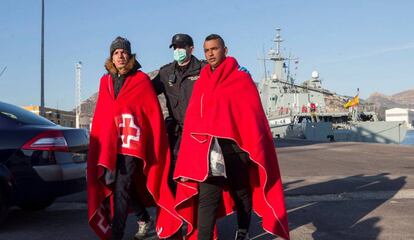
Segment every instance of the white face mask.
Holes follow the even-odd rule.
[[[186,49],[178,48],[174,50],[173,55],[174,60],[176,61],[180,64],[184,62],[187,58],[187,53]]]

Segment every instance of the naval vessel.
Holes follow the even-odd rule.
[[[323,88],[321,80],[317,71],[313,71],[310,79],[305,81],[301,84],[296,84],[295,75],[291,73],[291,65],[297,63],[298,59],[290,56],[285,57],[281,49],[281,44],[283,41],[280,34],[281,30],[277,29],[275,40],[275,48],[270,49],[268,53],[268,57],[263,59],[265,64],[265,75],[262,81],[258,84],[258,88],[264,110],[267,116],[272,133],[274,137],[287,138],[298,138],[319,141],[345,141],[368,142],[400,144],[405,137],[407,129],[405,124],[401,121],[389,122],[379,121],[375,111],[367,111],[360,103],[358,94],[349,100],[347,96],[344,96]],[[342,102],[339,107],[333,108],[326,102],[333,99],[338,99]],[[274,64],[272,74],[266,74],[266,61],[270,61]]]

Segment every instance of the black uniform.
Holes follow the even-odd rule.
[[[190,99],[195,81],[198,80],[201,69],[206,63],[197,59],[197,58],[191,55],[191,60],[187,65],[182,67],[178,65],[176,61],[170,63],[160,68],[159,74],[153,79],[153,84],[158,95],[159,94],[164,93],[165,97],[166,97],[169,114],[181,127],[184,122],[185,113]]]
[[[169,116],[166,120],[166,126],[173,155],[172,157],[169,181],[171,188],[175,194],[176,185],[172,178],[173,173],[181,139],[181,135],[186,111],[193,89],[194,83],[199,77],[201,69],[206,65],[206,61],[201,61],[192,55],[190,62],[185,66],[179,66],[177,62],[174,61],[160,68],[158,75],[152,80],[153,85],[157,94],[164,94],[166,99],[166,104],[169,112]]]
[[[158,95],[163,93],[165,95],[169,116],[166,121],[167,129],[170,139],[171,149],[173,149],[174,158],[175,158],[179,147],[180,139],[186,111],[193,89],[194,83],[199,77],[201,69],[207,63],[199,60],[195,57],[191,55],[191,60],[187,65],[182,67],[178,65],[176,61],[170,63],[160,68],[158,75],[153,80],[153,85]]]

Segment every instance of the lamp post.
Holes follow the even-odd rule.
[[[42,6],[41,25],[41,94],[40,111],[40,115],[44,117],[45,117],[44,100],[44,0],[42,0]]]

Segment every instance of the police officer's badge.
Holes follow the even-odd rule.
[[[199,77],[199,75],[194,75],[196,76],[192,76],[188,77],[189,80],[194,81],[198,79]]]

